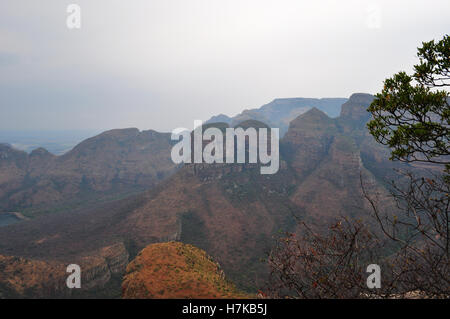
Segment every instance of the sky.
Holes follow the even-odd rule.
[[[450,0],[349,1],[345,0],[326,1],[278,0],[131,0],[0,0],[0,130],[100,130],[131,127],[169,132],[178,127],[192,128],[194,119],[206,120],[212,116],[222,113],[232,116],[246,109],[259,107],[277,98],[300,97],[348,97],[355,92],[377,93],[381,88],[383,80],[401,70],[409,72],[417,61],[416,49],[422,42],[440,38],[450,30]],[[67,7],[74,2],[81,8],[81,29],[69,29]]]

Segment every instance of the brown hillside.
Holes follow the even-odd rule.
[[[245,298],[245,294],[239,292],[230,282],[226,281],[224,274],[219,265],[215,262],[203,251],[191,245],[187,245],[179,242],[171,242],[167,243],[148,245],[127,267],[122,286],[123,298],[162,298],[166,299],[183,298],[195,299],[212,298]]]

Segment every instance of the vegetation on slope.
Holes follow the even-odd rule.
[[[247,296],[236,289],[234,285],[226,280],[220,266],[209,257],[204,251],[193,246],[177,242],[153,244],[143,249],[135,259],[128,265],[122,286],[123,298],[217,298],[243,298]]]

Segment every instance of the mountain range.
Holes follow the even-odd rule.
[[[285,98],[283,99],[277,99],[256,109],[248,109],[233,117],[222,114],[213,117],[205,123],[216,123],[223,122],[233,127],[242,122],[249,120],[256,120],[265,123],[269,126],[279,128],[282,137],[287,131],[290,122],[300,115],[313,108],[317,108],[332,118],[339,116],[341,105],[349,100],[345,98],[324,98],[320,99],[310,98]]]
[[[82,279],[86,284],[79,294],[114,297],[120,295],[121,278],[129,261],[150,244],[173,241],[194,245],[213,257],[219,263],[226,274],[241,289],[254,292],[266,282],[268,274],[267,265],[264,261],[278,235],[285,231],[298,232],[298,220],[306,221],[319,230],[340,216],[363,219],[369,219],[369,208],[362,195],[361,178],[371,193],[380,195],[386,208],[392,204],[387,198],[386,181],[396,176],[393,169],[407,165],[390,162],[388,150],[375,142],[365,126],[370,117],[366,110],[374,98],[370,95],[358,93],[345,100],[338,117],[333,118],[314,106],[292,119],[286,133],[280,141],[280,170],[275,175],[260,175],[259,164],[188,164],[177,168],[170,160],[171,143],[167,134],[152,131],[140,132],[135,129],[109,131],[83,142],[65,155],[58,158],[40,149],[28,155],[5,146],[0,151],[0,176],[3,204],[12,209],[22,202],[24,206],[44,205],[49,196],[38,194],[45,191],[55,196],[58,203],[75,196],[82,200],[85,191],[94,197],[130,193],[134,194],[115,200],[98,201],[93,204],[65,209],[58,213],[36,216],[31,220],[0,228],[0,269],[9,270],[0,272],[0,293],[7,296],[64,296],[74,294],[64,289],[63,265],[78,263],[85,269]],[[283,121],[300,109],[289,107],[279,116],[274,115],[281,100],[276,100],[260,111],[275,122]],[[26,281],[20,273],[13,271],[17,267],[39,269],[35,276],[29,274]],[[234,120],[218,124],[208,121],[211,126],[232,125]],[[56,273],[51,279],[41,274],[47,271]],[[256,123],[262,117],[254,116],[252,120]]]
[[[132,129],[111,130],[82,142],[64,155],[56,156],[42,148],[35,149],[30,154],[15,149],[11,146],[6,144],[0,144],[0,211],[20,211],[30,216],[41,213],[65,210],[76,207],[86,207],[94,201],[114,199],[145,190],[155,185],[160,181],[175,171],[175,164],[171,161],[170,154],[172,144],[169,133],[160,133],[150,130],[141,132],[137,129]]]

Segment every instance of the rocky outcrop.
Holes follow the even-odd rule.
[[[118,243],[111,246],[104,247],[97,252],[92,253],[91,255],[80,258],[81,262],[80,265],[82,268],[82,290],[100,289],[101,288],[108,284],[108,283],[114,275],[121,275],[125,272],[129,259],[129,255],[123,243]]]
[[[129,261],[129,254],[125,247],[123,243],[119,243],[114,245],[103,248],[100,255],[104,258],[107,265],[111,274],[123,274]]]
[[[42,260],[19,257],[4,256],[0,255],[0,298],[67,298],[76,296],[81,297],[87,292],[94,290],[99,291],[108,284],[114,275],[120,276],[124,273],[129,260],[129,256],[122,242],[105,248],[86,256],[75,256],[65,262],[60,260]],[[66,269],[69,264],[78,264],[81,269],[81,289],[68,289],[66,282],[67,278],[70,274],[66,273]]]

